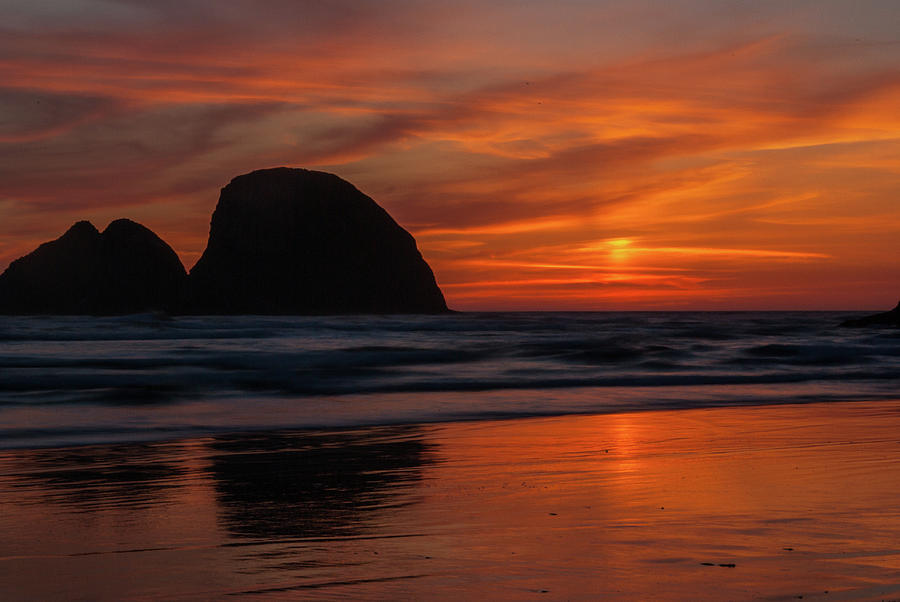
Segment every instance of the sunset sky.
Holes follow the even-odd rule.
[[[451,307],[458,310],[681,309],[890,309],[900,297],[900,7],[896,0],[686,0],[447,1],[150,0],[3,0],[0,4],[0,268],[85,218],[102,229],[114,218],[127,217],[147,225],[173,246],[189,269],[203,250],[219,189],[238,174],[279,164],[335,172],[371,196],[415,236]]]

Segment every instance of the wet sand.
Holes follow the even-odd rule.
[[[671,411],[225,436],[159,443],[0,452],[0,587],[3,600],[102,599],[208,599],[242,597],[270,599],[450,599],[799,600],[900,600],[900,402],[860,402]]]

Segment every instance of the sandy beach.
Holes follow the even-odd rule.
[[[900,402],[858,402],[685,410],[333,430],[228,435],[158,443],[5,451],[0,456],[0,581],[5,600],[263,598],[460,599],[775,600],[900,600]]]

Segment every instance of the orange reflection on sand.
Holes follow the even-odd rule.
[[[889,600],[900,595],[900,514],[893,485],[900,481],[900,401],[667,411],[294,433],[254,433],[167,443],[36,450],[7,450],[0,454],[0,572],[7,590],[19,598],[217,598],[225,595],[343,597],[359,599],[458,599],[462,596],[516,600],[542,593],[553,599],[676,600],[769,599]]]
[[[900,557],[895,538],[900,534],[900,512],[890,500],[890,484],[900,477],[900,465],[893,458],[898,449],[889,407],[838,404],[833,406],[802,406],[670,412],[534,420],[437,428],[434,438],[441,442],[438,462],[426,472],[426,497],[413,513],[443,535],[436,557],[453,567],[467,566],[476,581],[496,583],[491,595],[513,600],[527,592],[545,591],[560,599],[610,598],[614,599],[707,600],[758,598],[786,599],[843,593],[849,599],[869,599],[894,592]]]

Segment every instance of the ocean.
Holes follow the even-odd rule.
[[[837,326],[854,312],[538,312],[530,313],[461,313],[441,316],[237,317],[172,317],[149,314],[114,317],[0,317],[0,447],[11,448],[159,441],[206,435],[290,429],[373,426],[740,405],[895,399],[900,388],[900,329],[843,329]]]

